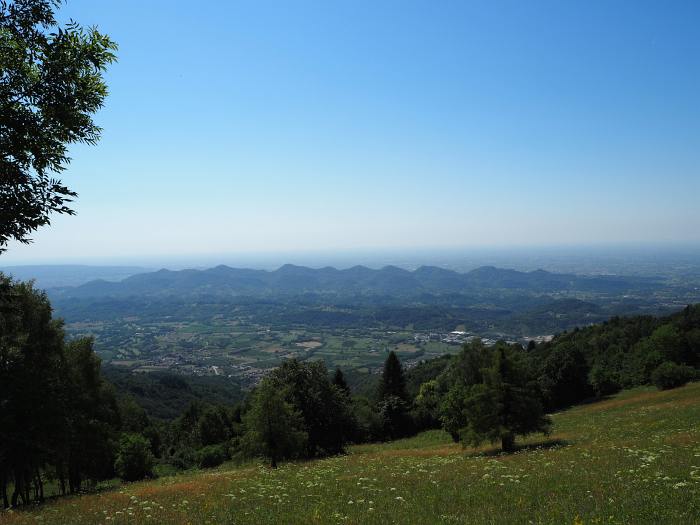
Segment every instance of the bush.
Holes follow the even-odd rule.
[[[382,437],[387,440],[392,440],[406,437],[414,433],[414,424],[409,411],[408,406],[399,396],[389,395],[382,400],[378,406],[379,417],[382,423]]]
[[[616,393],[621,390],[618,374],[603,365],[595,364],[591,370],[588,378],[593,390],[598,397],[610,395]]]
[[[352,409],[354,418],[357,423],[354,429],[354,433],[350,436],[350,440],[355,443],[375,441],[380,441],[383,436],[383,423],[379,415],[374,409],[373,404],[365,397],[359,396],[352,399]]]
[[[185,446],[184,447],[176,449],[170,451],[170,454],[167,460],[173,466],[180,470],[186,470],[194,467],[198,462],[197,454],[194,450]]]
[[[151,452],[151,444],[146,438],[139,434],[126,433],[121,436],[115,464],[115,469],[120,478],[126,481],[135,481],[153,476],[153,468],[154,458]]]
[[[667,361],[658,366],[651,374],[651,380],[659,389],[663,390],[670,389],[682,386],[696,378],[696,371],[692,368],[686,365],[681,365]]]
[[[212,468],[220,465],[229,458],[225,446],[221,445],[209,445],[199,450],[197,454],[198,463],[200,468]]]

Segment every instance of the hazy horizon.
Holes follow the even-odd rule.
[[[59,268],[71,266],[83,266],[96,269],[135,267],[140,271],[153,271],[164,268],[172,270],[209,268],[223,264],[230,267],[275,270],[287,263],[314,268],[330,266],[341,269],[359,265],[376,268],[392,265],[411,270],[424,266],[437,266],[462,272],[482,266],[489,266],[526,271],[541,269],[561,273],[592,274],[608,273],[624,275],[662,275],[695,268],[700,265],[700,244],[664,243],[666,244],[563,246],[516,247],[470,247],[452,248],[319,251],[230,253],[208,254],[177,254],[166,256],[147,256],[112,258],[89,258],[81,257],[39,260],[8,260],[4,257],[0,258],[0,269],[19,268],[22,278],[33,278],[32,269]]]

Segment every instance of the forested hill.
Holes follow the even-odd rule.
[[[649,278],[614,276],[586,276],[552,273],[542,270],[527,272],[491,267],[481,267],[466,273],[462,273],[433,266],[423,266],[413,271],[390,266],[379,269],[356,266],[346,269],[327,267],[316,269],[301,266],[285,265],[274,271],[232,268],[222,265],[209,269],[172,271],[164,269],[154,272],[133,275],[119,282],[93,281],[77,287],[68,287],[52,290],[52,296],[66,298],[188,295],[236,295],[259,296],[283,294],[296,295],[306,293],[352,295],[388,295],[400,297],[415,297],[425,294],[462,294],[494,289],[519,290],[535,293],[551,293],[563,291],[618,294],[635,291],[649,291],[663,287],[661,281]]]

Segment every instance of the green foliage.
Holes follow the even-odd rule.
[[[394,396],[406,401],[408,397],[404,375],[402,366],[395,352],[391,351],[385,361],[381,380],[378,389],[378,399],[382,400],[390,396]]]
[[[465,414],[466,406],[466,401],[470,393],[470,387],[456,381],[441,398],[439,418],[445,431],[449,433],[455,443],[460,441],[460,430],[464,427],[466,420]]]
[[[406,390],[406,383],[402,366],[395,352],[391,351],[386,359],[377,392],[378,398],[377,409],[381,423],[383,439],[395,439],[409,435],[416,430],[410,413],[410,407],[408,403],[408,394]]]
[[[422,361],[416,366],[406,371],[405,375],[406,381],[406,389],[410,399],[414,399],[418,396],[422,385],[425,383],[435,379],[449,366],[453,359],[453,355],[444,355],[433,359]]]
[[[4,506],[30,503],[31,499],[43,499],[43,485],[37,480],[43,471],[53,471],[59,482],[62,494],[66,492],[66,481],[71,492],[79,491],[85,478],[95,481],[111,476],[113,460],[113,441],[119,422],[118,410],[112,391],[100,377],[100,362],[92,350],[92,339],[81,339],[65,344],[61,322],[52,319],[51,308],[45,294],[34,289],[31,283],[16,283],[0,274],[0,409],[0,487]],[[6,490],[9,483],[14,487],[13,494],[9,497]],[[30,495],[31,486],[36,490]]]
[[[153,472],[154,458],[150,449],[150,442],[144,437],[139,434],[127,433],[123,433],[119,441],[115,464],[115,469],[120,478],[126,481],[135,481],[153,476]]]
[[[518,346],[512,347],[500,342],[494,349],[485,349],[477,343],[465,346],[463,358],[458,361],[463,365],[457,369],[466,374],[461,381],[456,381],[449,389],[442,406],[442,419],[447,431],[466,445],[479,446],[483,441],[500,442],[504,451],[512,451],[516,435],[524,436],[532,433],[549,431],[550,421],[544,414],[539,392],[534,376],[527,362],[527,354]],[[484,362],[488,363],[488,367],[475,369]]]
[[[150,420],[145,410],[131,397],[127,397],[119,400],[119,408],[121,423],[121,429],[126,432],[141,433],[151,424]]]
[[[614,317],[608,322],[557,336],[550,343],[540,344],[530,353],[533,362],[540,364],[540,383],[544,392],[546,405],[551,408],[557,408],[582,401],[592,393],[598,396],[608,395],[619,390],[652,383],[652,374],[663,362],[671,362],[692,367],[700,366],[700,305],[695,305],[671,316],[660,318],[645,316],[625,318]]]
[[[218,444],[227,441],[231,435],[230,421],[228,415],[223,407],[207,407],[198,420],[197,424],[200,440],[202,445],[206,446]]]
[[[580,349],[572,345],[563,344],[555,348],[546,358],[542,364],[539,374],[539,383],[543,394],[548,403],[548,408],[556,409],[569,406],[589,397],[594,393],[589,381],[589,369],[585,357]]]
[[[129,485],[112,491],[51,502],[0,516],[3,525],[26,525],[44,523],[55,525],[91,525],[95,523],[155,523],[165,525],[210,523],[245,525],[337,523],[372,525],[456,523],[478,525],[511,524],[697,524],[700,513],[700,481],[696,473],[700,390],[700,382],[666,392],[640,387],[609,399],[555,413],[555,432],[546,441],[536,435],[522,441],[523,447],[514,454],[498,454],[494,449],[468,453],[449,442],[449,436],[440,431],[429,431],[408,439],[352,447],[350,454],[316,461],[291,464],[275,470],[224,465],[218,473],[195,471]],[[123,510],[132,506],[132,517]]]
[[[376,410],[375,404],[370,401],[370,399],[364,396],[355,396],[352,400],[352,412],[355,425],[352,431],[349,435],[350,440],[355,443],[379,441],[383,438],[383,422]]]
[[[204,447],[197,452],[197,461],[200,468],[212,468],[220,465],[229,458],[227,448],[225,445],[219,444],[217,445],[209,445]]]
[[[307,444],[308,436],[304,429],[304,420],[302,414],[290,403],[285,400],[285,392],[281,391],[274,382],[266,378],[257,389],[254,394],[250,409],[243,418],[246,431],[244,438],[247,448],[254,453],[261,453],[269,459],[272,467],[276,468],[279,460],[286,458],[293,458],[302,455]]]
[[[618,392],[621,388],[619,380],[619,373],[608,365],[607,367],[604,363],[596,363],[591,369],[589,373],[588,380],[592,390],[597,397],[607,396]]]
[[[270,373],[267,380],[279,390],[285,393],[285,398],[303,418],[303,428],[307,435],[306,448],[306,456],[311,457],[342,453],[349,437],[353,432],[354,423],[348,396],[329,381],[328,374],[323,362],[302,362],[292,359]]]
[[[651,382],[661,390],[676,388],[682,386],[698,377],[698,374],[696,370],[686,365],[680,365],[670,361],[666,361],[657,367],[651,374]]]
[[[348,385],[340,368],[337,368],[334,374],[332,383],[347,395],[350,395],[350,389]]]
[[[69,161],[67,147],[74,143],[96,144],[101,131],[91,117],[103,104],[108,91],[102,77],[106,67],[115,60],[116,44],[94,28],[86,29],[72,21],[61,27],[55,19],[54,8],[59,2],[50,0],[16,0],[0,3],[0,133],[0,174],[0,253],[10,240],[27,243],[29,234],[49,222],[51,213],[74,213],[69,206],[76,194],[51,175],[64,171]]]
[[[66,415],[67,446],[66,451],[68,458],[66,463],[70,486],[73,491],[80,489],[83,476],[93,480],[107,479],[113,476],[114,454],[114,444],[120,421],[119,409],[111,386],[104,381],[100,374],[100,361],[94,352],[92,339],[85,338],[72,341],[65,347],[65,362],[67,366],[67,376],[64,381],[67,395],[64,415]]]
[[[405,437],[414,433],[414,427],[412,418],[409,412],[409,406],[402,398],[392,395],[387,395],[378,404],[377,408],[382,427],[382,435],[383,439],[391,440]]]
[[[423,430],[431,428],[439,428],[440,424],[439,416],[440,408],[440,396],[439,387],[437,379],[433,379],[422,384],[417,396],[415,397],[414,404],[413,418],[418,430]]]
[[[103,367],[103,374],[106,380],[113,384],[119,394],[132,398],[139,406],[143,407],[149,417],[164,420],[173,420],[183,413],[192,403],[197,402],[215,405],[232,405],[242,400],[244,396],[239,385],[225,377],[215,376],[204,377],[188,376],[158,372],[146,374],[135,374],[130,370],[108,365]]]

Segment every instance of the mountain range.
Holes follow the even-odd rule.
[[[581,292],[618,294],[636,291],[647,291],[664,286],[655,278],[615,276],[588,276],[554,273],[542,270],[527,272],[485,266],[463,273],[433,266],[422,266],[412,271],[393,266],[376,269],[360,266],[343,269],[328,267],[318,269],[288,264],[273,271],[234,268],[222,265],[202,270],[193,269],[174,271],[165,269],[133,275],[117,282],[96,280],[77,286],[50,289],[52,297],[65,298],[120,297],[158,297],[178,295],[235,296],[260,296],[312,294],[409,296],[453,294],[466,294],[489,290],[501,290],[526,291],[532,293]]]

